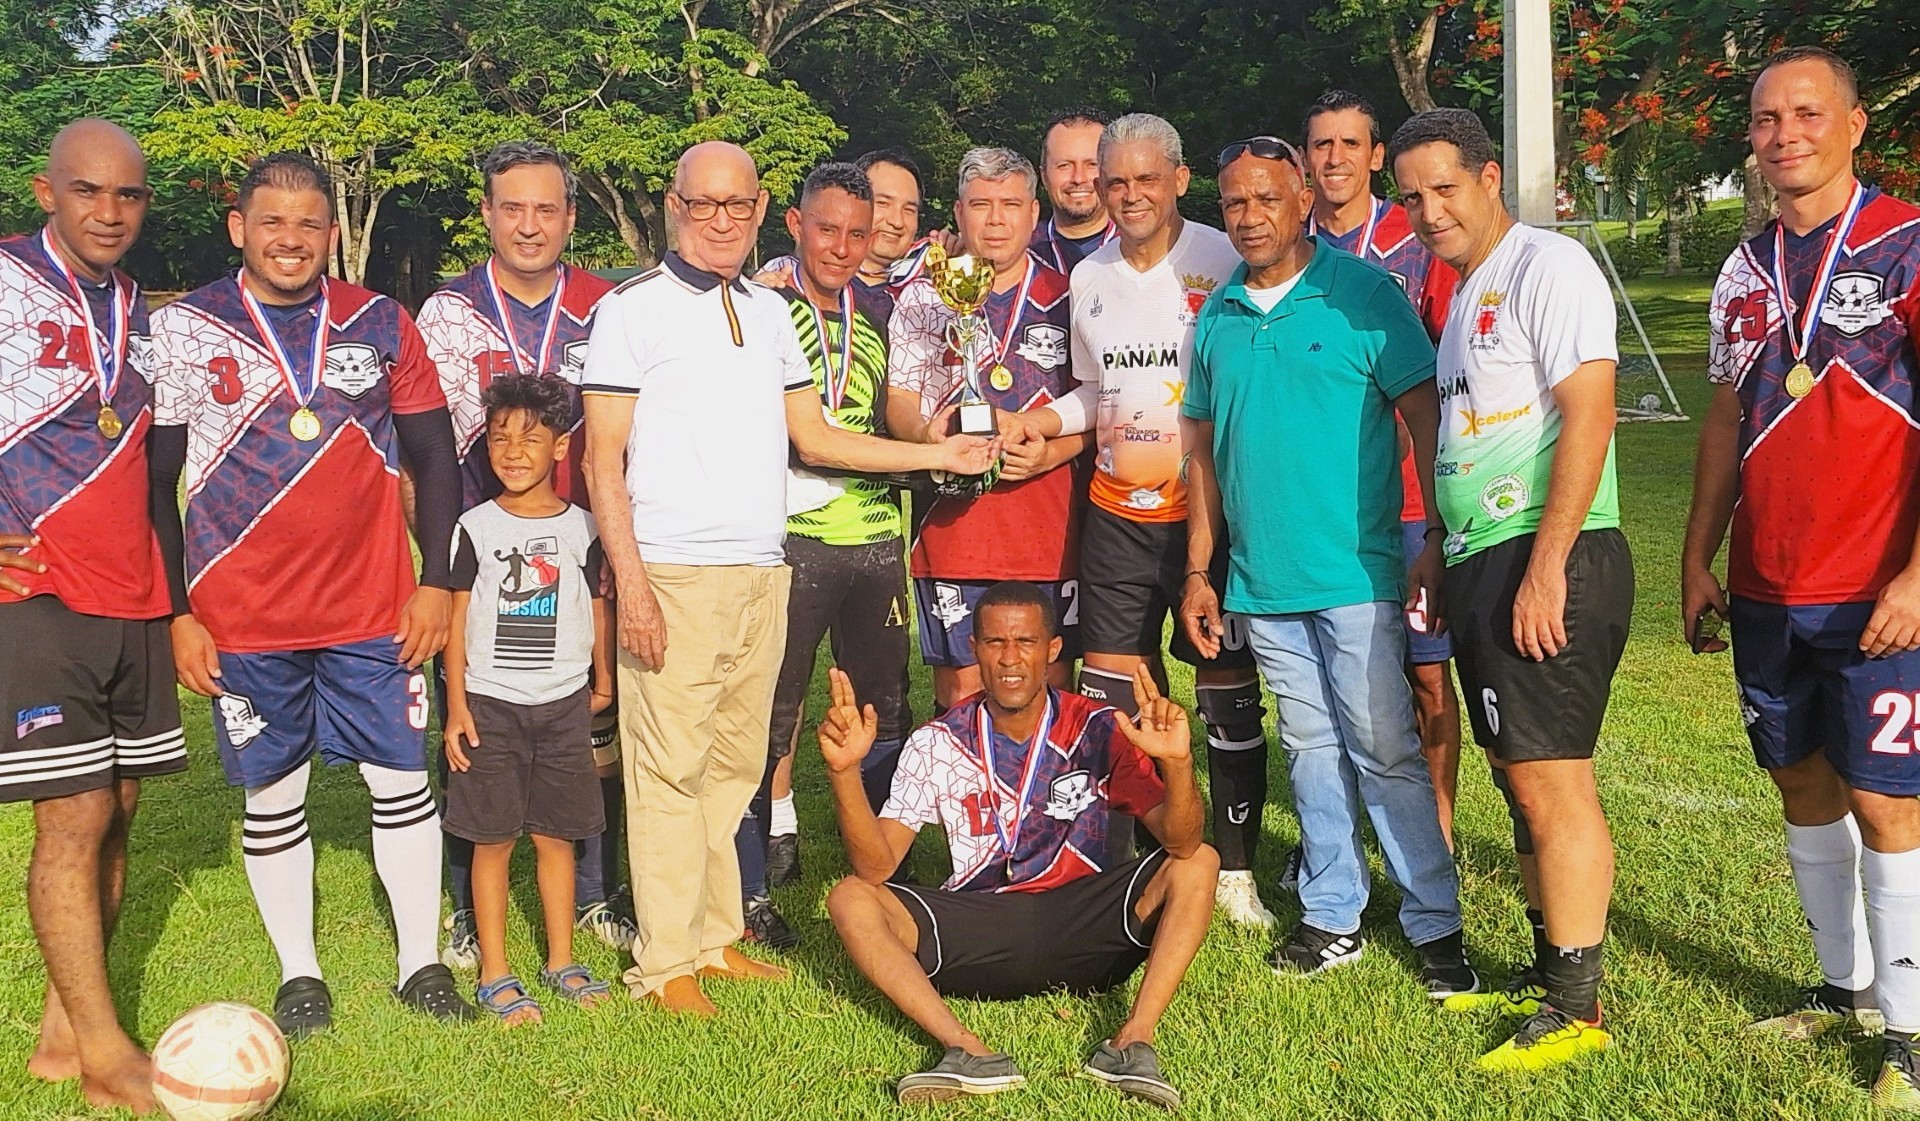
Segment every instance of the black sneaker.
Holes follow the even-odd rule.
[[[901,1104],[912,1105],[952,1100],[962,1096],[993,1094],[1020,1087],[1026,1080],[1016,1064],[1007,1056],[996,1053],[974,1057],[960,1047],[948,1049],[939,1061],[927,1070],[905,1076],[896,1084],[896,1097]]]
[[[328,986],[318,978],[302,976],[290,979],[281,985],[275,995],[272,1018],[284,1036],[290,1039],[300,1039],[331,1026],[331,995]]]
[[[1357,961],[1364,951],[1365,939],[1358,933],[1341,935],[1324,931],[1302,922],[1293,932],[1285,944],[1274,949],[1267,957],[1267,962],[1277,975],[1287,978],[1294,978],[1310,976]]]
[[[1421,959],[1420,978],[1430,998],[1437,1002],[1481,992],[1481,980],[1467,959],[1460,933],[1415,946]]]
[[[1127,1095],[1145,1100],[1169,1110],[1177,1110],[1181,1103],[1180,1095],[1161,1073],[1156,1053],[1150,1045],[1142,1041],[1135,1041],[1122,1050],[1114,1048],[1110,1042],[1102,1043],[1085,1064],[1082,1073],[1107,1084]]]
[[[1288,850],[1278,882],[1279,887],[1283,891],[1297,896],[1303,861],[1303,848],[1296,846]]]
[[[802,876],[797,833],[769,837],[767,845],[767,881],[771,887],[785,887],[799,884]]]
[[[800,938],[779,913],[769,898],[759,897],[748,901],[745,910],[745,926],[744,940],[756,942],[777,950],[791,949],[799,944]]]

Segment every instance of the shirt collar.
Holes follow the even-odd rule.
[[[723,278],[716,274],[691,265],[675,251],[669,251],[663,259],[663,264],[680,281],[700,292],[709,292],[719,287]],[[744,294],[748,291],[743,280],[737,276],[729,280],[729,285],[737,292]]]
[[[1324,298],[1327,294],[1324,274],[1334,255],[1326,251],[1317,238],[1307,238],[1316,245],[1305,268],[1298,274],[1294,287],[1275,309],[1290,300]],[[1231,275],[1222,298],[1238,302],[1258,315],[1264,315],[1249,297],[1245,282],[1249,271],[1248,265],[1243,261]]]

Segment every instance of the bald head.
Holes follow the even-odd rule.
[[[146,161],[136,139],[122,127],[100,118],[82,118],[62,128],[50,146],[46,170],[32,180],[36,198],[49,217],[48,230],[56,252],[80,275],[97,280],[105,277],[137,239],[152,193],[146,182]]]
[[[768,193],[760,188],[756,165],[747,150],[730,142],[708,141],[689,148],[678,161],[668,207],[679,234],[678,253],[689,265],[726,277],[737,276],[753,246],[768,204]]]

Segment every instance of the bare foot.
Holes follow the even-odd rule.
[[[102,1108],[125,1108],[136,1114],[147,1114],[156,1111],[157,1105],[151,1088],[152,1064],[150,1057],[130,1043],[123,1057],[97,1070],[84,1072],[81,1077],[81,1091],[90,1105]]]
[[[543,1018],[541,1011],[536,1005],[519,1009],[502,1017],[501,1022],[506,1028],[511,1028],[540,1023]]]
[[[38,1044],[26,1065],[28,1073],[34,1077],[49,1082],[59,1082],[81,1077],[82,1071],[76,1041],[66,1014],[55,990],[48,985]]]

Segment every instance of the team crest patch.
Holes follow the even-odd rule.
[[[33,732],[64,724],[64,715],[61,705],[46,705],[20,710],[16,714],[16,739],[23,739]]]
[[[1525,509],[1529,502],[1530,490],[1525,480],[1516,474],[1502,474],[1487,484],[1480,497],[1480,504],[1484,512],[1495,521],[1501,521]]]
[[[1048,817],[1064,821],[1073,821],[1085,810],[1093,805],[1097,798],[1090,773],[1084,769],[1063,775],[1052,782],[1044,812]]]
[[[327,347],[323,383],[348,398],[357,400],[381,381],[384,372],[378,351],[372,346],[361,343],[334,343]]]
[[[1862,271],[1848,271],[1834,274],[1820,316],[1821,323],[1850,338],[1857,337],[1877,326],[1893,314],[1889,302],[1884,299],[1884,281],[1880,276]]]
[[[931,611],[934,616],[946,629],[951,630],[970,614],[960,588],[956,584],[937,582],[934,584],[935,596]]]
[[[1500,313],[1505,301],[1505,293],[1491,290],[1482,294],[1468,341],[1471,349],[1480,350],[1489,350],[1498,346],[1500,341],[1499,328]]]
[[[153,361],[154,348],[151,336],[146,334],[130,334],[127,339],[127,361],[132,368],[143,375],[147,380],[151,380],[154,368]]]
[[[562,348],[561,359],[561,365],[563,369],[583,369],[587,352],[588,340],[578,340],[567,344]]]
[[[1016,349],[1016,353],[1041,369],[1051,371],[1065,364],[1068,360],[1067,332],[1061,327],[1050,324],[1038,324],[1025,328],[1022,334],[1023,341]]]
[[[261,734],[268,726],[267,721],[258,714],[250,698],[228,691],[217,698],[216,705],[229,743],[236,751],[244,748]]]

